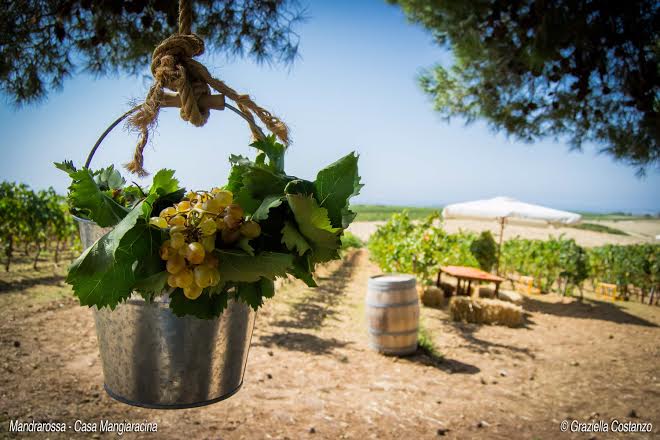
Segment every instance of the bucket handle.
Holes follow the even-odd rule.
[[[212,95],[208,97],[209,104],[208,109],[221,110],[227,108],[241,117],[251,126],[256,133],[259,133],[261,139],[265,139],[265,135],[259,126],[252,121],[240,110],[228,103],[224,102],[224,95]],[[141,104],[130,109],[110,124],[98,139],[92,148],[86,160],[84,167],[88,169],[97,150],[103,141],[112,130],[121,122],[140,108],[143,105]],[[180,107],[181,104],[178,95],[170,95],[165,98],[170,98],[164,107]]]

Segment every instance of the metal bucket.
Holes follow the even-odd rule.
[[[241,387],[255,320],[255,312],[243,303],[230,301],[227,308],[220,317],[212,320],[204,320],[191,317],[176,317],[168,307],[168,298],[162,296],[150,304],[137,294],[112,310],[93,308],[104,377],[104,387],[107,393],[116,400],[132,405],[150,408],[171,409],[196,407],[211,404],[229,397],[238,391]],[[108,231],[88,220],[76,218],[79,224],[82,247],[87,248]]]

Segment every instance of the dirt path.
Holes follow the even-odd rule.
[[[437,438],[441,433],[444,438],[651,438],[660,431],[660,308],[641,305],[589,301],[584,304],[566,303],[556,297],[528,298],[525,307],[529,311],[524,328],[483,327],[449,322],[445,311],[423,308],[421,317],[443,358],[434,358],[423,354],[401,359],[382,356],[367,349],[363,303],[368,277],[379,270],[369,262],[366,251],[357,251],[323,269],[318,290],[309,289],[296,282],[283,285],[276,296],[259,312],[243,389],[229,400],[204,408],[176,411],[160,411],[131,407],[113,401],[102,390],[102,375],[90,310],[78,307],[57,279],[51,286],[33,285],[0,294],[0,304],[4,317],[0,322],[0,437],[7,437],[8,420],[97,421],[102,419],[158,422],[159,436],[145,435],[141,438],[239,439],[264,438]],[[559,423],[566,418],[584,421],[613,419],[653,422],[655,434],[644,435],[560,434]],[[48,290],[53,290],[48,301],[37,294]],[[70,433],[60,438],[89,438]],[[22,435],[15,438],[45,438],[41,436]]]

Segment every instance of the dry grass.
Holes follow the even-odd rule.
[[[505,325],[511,327],[519,326],[522,322],[522,307],[508,302],[498,300],[464,297],[455,297],[451,299],[449,311],[452,319],[457,321],[480,324],[494,324]]]
[[[448,301],[443,290],[443,289],[434,286],[430,286],[424,288],[421,293],[420,298],[423,305],[429,307],[443,308],[447,305]]]

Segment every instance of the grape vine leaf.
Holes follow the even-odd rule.
[[[291,178],[283,174],[275,172],[268,167],[260,166],[245,159],[239,156],[232,156],[231,160],[234,164],[231,171],[227,188],[234,193],[234,198],[236,202],[242,206],[246,213],[254,214],[262,205],[265,198],[279,194],[282,195],[285,187]]]
[[[333,227],[330,222],[327,209],[319,206],[315,198],[311,196],[297,195],[288,194],[287,200],[292,211],[301,233],[306,238],[312,249],[311,262],[315,263],[328,261],[339,258],[338,251],[341,244],[339,236],[343,229]]]
[[[153,179],[152,184],[149,190],[149,194],[156,194],[160,196],[165,196],[165,195],[177,192],[179,189],[179,182],[174,176],[175,171],[170,169],[160,169],[156,174]]]
[[[212,295],[207,292],[203,292],[201,296],[194,300],[188,299],[183,293],[183,289],[177,288],[170,295],[170,308],[174,315],[181,317],[188,315],[201,319],[212,319],[220,316],[227,306],[228,300],[228,295],[226,292]]]
[[[293,251],[297,250],[299,256],[302,256],[307,250],[311,249],[309,245],[305,239],[298,230],[295,225],[287,221],[281,231],[282,235],[282,243],[286,246],[288,250]]]
[[[263,298],[269,298],[273,296],[275,292],[274,289],[274,284],[272,280],[266,278],[262,278],[258,281],[249,283],[245,282],[237,284],[237,297],[251,307],[256,311],[263,303]]]
[[[242,237],[237,243],[236,247],[246,252],[249,256],[255,256],[254,249],[250,243],[248,242],[251,240],[246,237]]]
[[[354,219],[357,214],[349,210],[349,199],[359,194],[360,189],[364,186],[360,183],[360,177],[358,173],[358,156],[353,152],[318,172],[314,183],[315,189],[315,193],[320,205],[328,210],[328,215],[333,226],[338,227],[347,228]]]
[[[265,197],[256,211],[252,214],[251,219],[255,221],[260,221],[264,220],[268,218],[268,213],[270,209],[275,208],[281,205],[284,197],[280,194],[276,194],[274,195],[270,195]]]
[[[55,167],[65,172],[70,175],[75,172],[77,171],[77,169],[71,160],[64,160],[60,163],[56,162],[54,163]]]
[[[256,141],[250,145],[266,154],[269,159],[269,166],[280,173],[284,173],[284,154],[287,148],[282,144],[277,142],[275,135],[270,135],[265,138]]]
[[[129,297],[136,283],[140,281],[134,267],[139,260],[146,259],[157,253],[157,233],[146,222],[145,211],[151,213],[145,206],[153,203],[155,196],[151,196],[139,204],[110,231],[85,251],[70,267],[66,282],[72,285],[74,292],[82,305],[114,308],[120,302]],[[143,280],[154,274],[143,271],[141,275]]]
[[[312,262],[310,260],[310,253],[302,256],[296,256],[292,266],[289,270],[290,274],[304,282],[309,287],[319,287],[313,277],[313,273],[314,269]]]
[[[285,194],[295,194],[314,195],[316,191],[315,188],[314,183],[306,180],[300,179],[296,179],[289,182],[286,186],[284,190]]]
[[[153,274],[137,280],[134,286],[134,290],[135,290],[148,295],[158,295],[162,293],[167,286],[168,272],[166,271],[160,271]]]
[[[101,190],[95,181],[91,171],[89,169],[83,168],[83,169],[71,172],[72,183],[69,188],[69,198],[71,206],[83,211],[90,219],[102,227],[107,227],[114,226],[127,215],[128,210],[113,200],[112,197]]]
[[[220,278],[226,282],[256,282],[262,277],[273,280],[277,277],[283,277],[291,266],[293,262],[293,256],[285,253],[269,252],[262,252],[252,256],[241,250],[218,250],[216,252],[220,262],[219,266]]]
[[[114,165],[111,165],[103,169],[94,172],[94,179],[98,186],[102,190],[110,190],[119,189],[123,188],[126,182],[124,178],[121,175],[119,171],[114,168]]]

